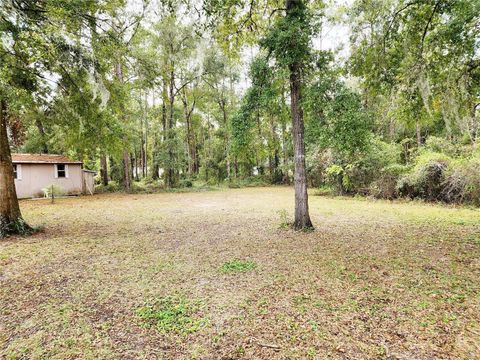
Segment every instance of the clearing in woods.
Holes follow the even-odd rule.
[[[93,359],[220,358],[278,359],[286,358],[475,358],[480,355],[480,210],[412,203],[406,203],[311,196],[311,214],[316,230],[308,233],[297,233],[280,226],[286,214],[293,214],[293,189],[274,187],[226,190],[213,192],[140,195],[105,195],[48,201],[27,201],[20,203],[26,219],[32,225],[46,225],[45,231],[28,238],[9,238],[0,242],[0,358],[89,358]]]

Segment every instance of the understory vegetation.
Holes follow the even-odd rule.
[[[355,161],[350,162],[340,157],[336,157],[328,150],[315,154],[318,168],[311,169],[311,180],[313,184],[322,187],[323,193],[330,193],[342,195],[353,194],[370,195],[377,198],[392,199],[401,197],[414,198],[452,203],[464,203],[480,206],[480,152],[470,145],[456,145],[449,141],[435,136],[430,136],[422,147],[407,150],[399,144],[390,144],[375,138],[366,147],[363,152],[357,154]]]

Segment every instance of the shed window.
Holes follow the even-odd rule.
[[[18,180],[22,180],[22,165],[18,164],[13,164],[14,179]]]
[[[57,177],[60,178],[65,178],[66,176],[66,165],[64,164],[57,164]]]

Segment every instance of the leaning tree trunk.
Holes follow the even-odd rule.
[[[289,66],[290,76],[291,100],[292,130],[293,134],[294,156],[294,164],[295,172],[294,177],[295,199],[295,211],[294,228],[297,230],[313,228],[309,214],[306,169],[305,158],[304,127],[303,112],[301,102],[301,67],[299,63],[294,63]]]
[[[4,237],[11,234],[22,234],[29,233],[31,229],[22,218],[16,193],[13,168],[7,132],[7,115],[6,102],[2,99],[0,102],[0,238]]]

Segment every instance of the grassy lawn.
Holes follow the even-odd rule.
[[[270,359],[319,358],[383,358],[418,359],[447,358],[480,359],[480,210],[433,205],[311,196],[310,207],[316,230],[310,233],[296,233],[279,225],[293,212],[293,189],[276,187],[222,190],[213,192],[143,195],[110,194],[57,200],[55,204],[44,201],[24,201],[21,205],[25,218],[33,225],[45,225],[45,231],[28,238],[11,238],[0,242],[0,358],[66,359],[75,358],[99,359],[248,358]]]

